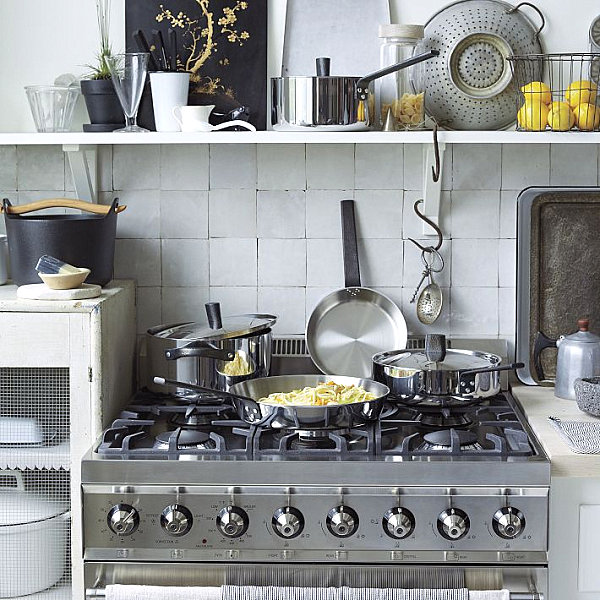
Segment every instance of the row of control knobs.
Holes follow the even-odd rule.
[[[359,524],[358,513],[346,505],[340,505],[331,509],[327,514],[326,525],[330,533],[339,538],[348,538],[357,531]],[[449,508],[438,515],[437,528],[440,535],[449,540],[458,540],[466,536],[470,528],[470,520],[465,512],[457,508]],[[382,521],[384,532],[393,539],[403,539],[411,535],[415,527],[415,517],[408,509],[401,507],[390,508],[383,516]],[[249,524],[248,514],[239,506],[227,506],[220,510],[216,519],[216,524],[220,532],[226,537],[235,538],[242,536],[247,531]],[[525,518],[519,510],[509,506],[498,510],[494,515],[492,523],[494,531],[499,537],[506,539],[516,539],[525,528]],[[276,534],[285,539],[291,539],[300,535],[304,528],[304,517],[297,508],[286,506],[276,510],[272,518],[272,526]],[[189,532],[193,523],[193,517],[188,508],[179,504],[173,504],[166,507],[161,514],[160,523],[164,531],[173,536],[182,536]],[[135,508],[127,504],[117,504],[109,511],[107,522],[112,532],[120,536],[132,535],[139,527],[139,514]]]

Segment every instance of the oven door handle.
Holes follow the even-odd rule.
[[[544,596],[542,593],[534,592],[510,592],[510,600],[544,600]],[[104,598],[106,595],[104,588],[87,588],[86,591],[86,598],[90,600],[96,598]]]

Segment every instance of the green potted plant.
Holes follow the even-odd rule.
[[[111,0],[96,0],[96,5],[100,42],[100,47],[95,65],[88,65],[91,71],[87,77],[80,82],[91,124],[83,124],[84,131],[111,131],[122,127],[124,123],[124,115],[113,85],[107,59],[111,54],[111,48],[109,39],[110,11]]]

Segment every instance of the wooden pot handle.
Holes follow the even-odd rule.
[[[101,205],[79,200],[63,198],[55,198],[30,203],[23,205],[11,206],[7,207],[8,214],[12,214],[19,215],[43,209],[60,207],[76,209],[100,215],[107,215],[111,209],[111,205]],[[126,209],[126,205],[120,205],[115,208],[115,212],[119,213]],[[4,207],[0,206],[0,213],[4,212]]]

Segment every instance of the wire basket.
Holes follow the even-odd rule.
[[[598,85],[600,74],[600,54],[588,53],[557,53],[555,54],[540,54],[518,55],[507,57],[513,71],[517,120],[517,131],[600,131],[600,106],[598,106]]]

